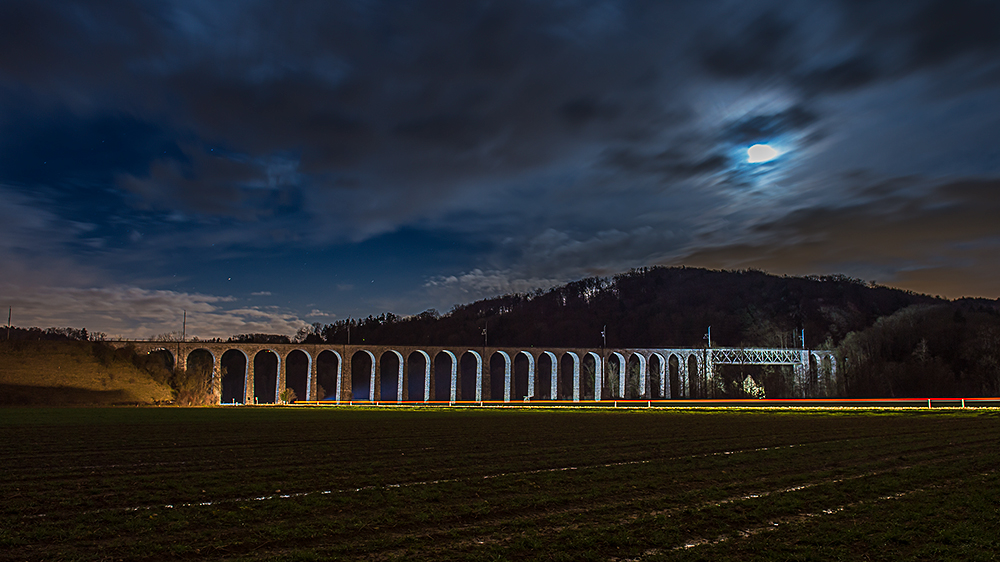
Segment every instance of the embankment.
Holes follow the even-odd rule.
[[[22,342],[0,342],[0,406],[104,405],[122,403],[152,403],[169,401],[173,398],[168,384],[158,382],[147,372],[136,367],[131,361],[98,342],[74,341],[48,341]]]

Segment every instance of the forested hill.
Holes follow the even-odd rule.
[[[846,276],[806,277],[775,276],[759,271],[720,271],[679,267],[642,268],[610,278],[588,278],[546,291],[507,295],[458,306],[443,316],[431,310],[405,319],[391,314],[344,320],[316,328],[307,339],[346,344],[349,330],[351,343],[483,346],[485,328],[490,346],[600,347],[601,333],[605,329],[608,347],[702,347],[710,325],[715,346],[800,346],[799,336],[804,329],[806,346],[813,348],[838,344],[848,333],[870,327],[876,319],[911,305],[949,302],[942,299],[867,283]]]

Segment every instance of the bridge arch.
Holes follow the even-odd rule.
[[[377,394],[377,375],[376,371],[377,367],[376,357],[370,350],[364,349],[360,349],[354,353],[351,359],[351,401],[375,401]]]
[[[684,398],[687,387],[686,383],[682,375],[682,361],[676,353],[669,353],[667,359],[667,371],[668,383],[672,390],[671,395],[667,398]]]
[[[194,354],[206,354],[210,357],[211,363],[211,367],[213,370],[217,370],[218,358],[210,349],[204,347],[200,347],[191,350],[187,353],[186,362],[189,366],[192,361],[192,357],[198,357]]]
[[[431,382],[432,362],[428,353],[423,350],[418,349],[410,352],[406,359],[407,365],[407,393],[405,397],[406,400],[428,402],[431,398]]]
[[[691,398],[699,398],[703,397],[702,390],[702,374],[700,371],[700,362],[697,353],[689,353],[686,358],[686,373],[689,387],[688,396]]]
[[[182,403],[193,404],[220,403],[220,395],[218,375],[219,367],[217,358],[211,350],[204,348],[194,348],[185,354],[182,350],[178,353],[185,367],[188,382],[186,390],[178,395],[177,400]]]
[[[474,401],[479,402],[483,401],[483,367],[484,363],[483,358],[477,351],[470,349],[463,353],[462,357],[463,379],[461,400],[466,401]],[[469,364],[464,360],[468,357],[473,358],[474,364]],[[466,394],[470,384],[473,391],[471,396]],[[466,365],[473,369],[466,371]],[[474,378],[470,376],[474,372]]]
[[[281,355],[271,348],[261,348],[254,353],[252,368],[252,377],[254,403],[265,404],[272,404],[278,402],[278,397],[280,390],[280,375],[282,366]]]
[[[442,350],[434,357],[434,372],[432,386],[432,400],[439,401],[456,401],[458,390],[458,374],[459,362],[457,356],[449,350]]]
[[[510,402],[512,391],[512,361],[510,356],[506,351],[498,350],[489,355],[490,389],[489,400],[502,400],[505,402]],[[502,367],[503,371],[503,377],[499,376],[499,372]]]
[[[595,401],[600,401],[603,395],[604,375],[604,367],[602,359],[598,353],[592,351],[586,353],[584,360],[583,381],[584,390],[581,394],[581,399],[591,399]]]
[[[631,352],[627,360],[625,392],[625,398],[630,399],[636,399],[647,398],[649,395],[647,391],[647,361],[645,356],[639,353]]]
[[[813,353],[808,353],[806,359],[805,367],[807,371],[807,385],[805,389],[805,395],[808,396],[817,394],[820,388],[820,378],[819,359],[817,355]]]
[[[312,383],[313,360],[310,354],[306,351],[302,349],[292,349],[286,355],[284,364],[285,366],[282,389],[290,389],[294,392],[295,400],[309,400]]]
[[[607,352],[605,356],[604,367],[604,388],[603,397],[606,399],[614,399],[621,398],[621,385],[619,375],[619,367],[616,359],[611,352]]]
[[[177,363],[177,359],[173,351],[164,346],[158,346],[147,350],[146,354],[149,359],[151,365],[155,365],[157,369],[161,368],[168,372],[173,372]]]
[[[542,351],[539,355],[537,362],[537,366],[539,375],[538,379],[539,383],[536,392],[540,399],[554,400],[558,399],[558,370],[559,362],[555,354],[550,351]],[[548,377],[542,377],[542,368],[547,363],[548,367]]]
[[[333,349],[324,349],[316,357],[316,378],[317,400],[333,400],[340,403],[343,384],[343,358],[339,352]]]
[[[251,364],[249,356],[243,349],[227,349],[220,358],[220,368],[222,375],[220,382],[220,402],[226,404],[241,404],[246,403],[249,394],[250,368]]]
[[[810,354],[810,367],[815,368],[815,389],[814,394],[818,396],[830,396],[836,394],[835,365],[835,359],[831,352],[816,351]]]
[[[595,394],[595,384],[597,377],[598,361],[588,352],[584,351],[579,353],[580,357],[579,396],[579,401],[593,401]]]
[[[402,354],[393,348],[383,352],[379,358],[379,377],[377,399],[381,401],[392,401],[401,402],[403,398],[405,378],[405,363]]]
[[[580,379],[581,361],[579,355],[571,351],[565,351],[560,361],[559,394],[559,400],[572,400],[575,402],[580,402]]]
[[[649,395],[651,399],[665,399],[670,397],[669,381],[666,375],[666,362],[664,356],[657,352],[651,352],[648,357],[650,378],[649,383],[650,394]]]
[[[616,351],[612,351],[608,357],[608,364],[607,368],[611,395],[609,398],[615,398],[622,399],[626,397],[626,379],[627,363],[625,357],[620,353]]]
[[[514,385],[515,395],[520,399],[522,391],[527,400],[535,399],[537,382],[536,381],[536,369],[535,358],[529,351],[521,350],[515,355],[514,362],[515,383]],[[520,376],[520,371],[518,367],[519,358],[525,358],[526,366],[526,376],[523,382],[525,383],[523,389],[521,385],[522,380]]]
[[[826,387],[827,389],[827,396],[832,396],[840,394],[840,386],[837,374],[837,363],[835,355],[831,352],[824,354],[823,365],[828,378]]]

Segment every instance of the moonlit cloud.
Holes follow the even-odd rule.
[[[312,309],[306,316],[309,318],[320,318],[328,320],[333,320],[337,315],[317,309]]]
[[[237,299],[230,297],[149,290],[124,286],[113,286],[97,288],[36,287],[13,287],[6,285],[3,292],[17,295],[8,301],[13,310],[14,324],[25,325],[23,319],[32,318],[31,325],[44,327],[61,326],[83,327],[107,333],[109,337],[142,338],[180,330],[183,316],[186,310],[188,336],[207,338],[219,337],[224,338],[237,333],[292,333],[309,324],[287,311],[238,306]]]

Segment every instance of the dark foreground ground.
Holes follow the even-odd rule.
[[[398,410],[303,408],[121,409],[0,409],[0,560],[148,560],[179,559],[314,560],[337,559],[394,560],[995,560],[1000,547],[1000,415],[995,411],[875,411],[599,410]]]

